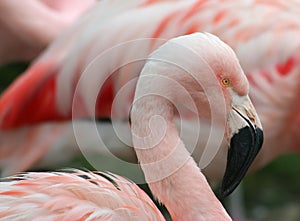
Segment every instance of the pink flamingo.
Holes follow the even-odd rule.
[[[36,219],[51,220],[148,220],[164,220],[162,215],[145,192],[132,182],[120,176],[114,174],[101,172],[91,172],[73,169],[68,169],[60,171],[54,172],[27,173],[1,179],[0,202],[0,220],[32,220]]]
[[[116,45],[142,38],[153,38],[142,47],[137,44],[132,44],[119,50],[117,55],[105,67],[98,70],[100,75],[104,78],[122,64],[123,58],[131,58],[132,54],[137,54],[141,57],[145,57],[163,42],[156,38],[168,38],[197,31],[208,31],[219,36],[234,49],[248,78],[251,85],[250,95],[257,109],[266,130],[264,146],[255,164],[255,168],[261,166],[280,154],[288,152],[299,152],[299,144],[298,127],[300,120],[298,112],[300,105],[299,98],[299,54],[298,50],[300,43],[294,36],[299,34],[300,19],[297,13],[298,1],[251,1],[217,1],[213,2],[196,0],[174,1],[137,1],[131,0],[124,3],[117,0],[111,1],[103,0],[97,4],[72,27],[62,34],[36,62],[0,98],[0,107],[1,129],[11,129],[21,126],[47,121],[65,120],[71,118],[72,100],[74,96],[74,91],[80,75],[95,57]],[[48,159],[47,154],[53,152],[51,146],[36,149],[34,145],[26,146],[14,142],[5,146],[1,145],[2,155],[6,157],[0,161],[1,166],[6,174],[27,169],[40,160]],[[97,108],[98,117],[108,117],[111,113],[111,105],[115,95],[123,85],[140,73],[141,64],[139,68],[110,79],[102,91]],[[213,172],[213,177],[218,177],[224,172],[214,163],[221,164],[227,146],[223,146],[213,163],[206,169]],[[127,112],[132,102],[133,86],[129,94],[124,94],[124,98],[119,106],[125,108],[120,111],[119,118],[127,118]],[[33,142],[33,134],[29,128],[21,128],[21,135],[28,134]],[[79,111],[86,111],[89,105],[86,103],[74,106]],[[89,100],[89,94],[83,90],[79,93],[84,100]],[[27,152],[32,154],[30,158],[22,161],[20,156]],[[56,126],[52,124],[53,130],[63,127],[62,123]],[[86,80],[90,88],[95,79]],[[65,128],[73,129],[69,123]],[[13,147],[21,148],[18,152]],[[38,132],[37,125],[33,131]],[[11,130],[4,133],[15,133]],[[249,20],[249,16],[257,18]],[[138,16],[140,22],[135,22]],[[45,94],[49,98],[44,100]],[[1,138],[5,140],[7,136]]]
[[[48,0],[29,0],[24,4],[20,4],[20,1],[16,0],[2,0],[0,3],[0,39],[1,43],[0,48],[0,65],[10,62],[17,61],[28,61],[34,58],[63,30],[92,5],[96,0],[89,0],[85,1],[77,0],[73,1],[67,0],[58,1]]]
[[[199,169],[182,142],[173,121],[174,115],[174,108],[177,103],[185,103],[184,98],[186,95],[173,86],[180,84],[194,101],[199,115],[208,117],[213,116],[219,121],[223,123],[226,129],[226,139],[230,144],[227,168],[221,188],[222,195],[226,196],[238,185],[262,144],[262,133],[260,121],[248,96],[249,84],[234,53],[229,46],[216,37],[210,34],[195,33],[190,35],[174,38],[163,45],[151,54],[142,70],[137,84],[134,101],[131,112],[131,128],[133,144],[146,179],[152,192],[157,199],[167,207],[173,220],[231,220],[226,212],[211,190],[204,176]],[[163,220],[162,216],[147,197],[133,184],[116,175],[103,173],[93,173],[76,170],[65,172],[41,173],[26,173],[2,179],[0,183],[0,217],[17,220],[38,218],[74,220],[74,219],[87,220]],[[218,107],[215,116],[209,109],[214,107]],[[204,88],[210,87],[211,93]],[[204,96],[208,91],[211,96]]]

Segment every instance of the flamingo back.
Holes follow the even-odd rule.
[[[132,182],[115,174],[102,172],[92,172],[75,169],[65,169],[65,171],[33,173],[25,173],[1,179],[0,186],[0,220],[99,220],[164,220],[162,215],[148,196]]]

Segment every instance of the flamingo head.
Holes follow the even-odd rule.
[[[225,138],[229,145],[229,149],[227,157],[227,165],[221,188],[221,195],[224,197],[230,194],[239,184],[261,148],[263,141],[262,125],[254,107],[248,95],[249,91],[249,83],[233,50],[216,36],[206,33],[195,33],[190,35],[177,37],[171,40],[152,53],[151,58],[146,64],[141,74],[144,80],[139,82],[136,93],[141,97],[148,93],[155,95],[158,91],[174,103],[180,103],[186,106],[191,106],[187,98],[186,93],[181,92],[182,88],[187,91],[196,108],[192,111],[202,117],[209,118],[225,126]]]
[[[261,122],[255,109],[248,95],[249,91],[249,83],[233,50],[216,36],[206,33],[195,33],[190,42],[185,41],[185,47],[189,47],[190,50],[194,50],[198,56],[194,56],[199,60],[193,60],[192,56],[184,56],[189,58],[189,63],[198,63],[195,73],[202,73],[197,80],[202,88],[194,87],[193,81],[187,81],[186,88],[190,88],[191,94],[196,94],[196,101],[198,96],[199,112],[201,116],[205,116],[214,117],[207,110],[212,113],[211,108],[214,104],[218,116],[225,117],[225,139],[229,145],[229,149],[227,157],[227,164],[221,187],[221,195],[224,197],[230,194],[240,183],[262,146],[263,140],[263,134]],[[218,102],[222,96],[225,102],[224,109]],[[219,88],[222,93],[216,92]],[[192,77],[197,79],[197,74]],[[196,88],[199,93],[195,93]],[[180,42],[180,38],[176,43]],[[185,59],[181,57],[181,60]]]
[[[226,50],[220,50],[222,57],[222,53],[226,52],[226,57],[220,62],[209,62],[210,66],[217,78],[225,99],[226,113],[225,139],[229,145],[226,168],[221,187],[221,196],[224,197],[228,196],[239,184],[245,175],[248,169],[254,160],[262,146],[263,142],[263,132],[261,123],[257,113],[248,95],[249,91],[249,83],[234,53],[225,43],[223,46]]]

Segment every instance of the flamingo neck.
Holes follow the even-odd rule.
[[[167,207],[173,220],[231,220],[222,205],[215,196],[210,187],[206,179],[185,147],[178,134],[177,129],[173,121],[173,106],[164,99],[159,97],[150,96],[142,100],[133,106],[131,115],[133,142],[137,156],[142,168],[147,182],[154,196]]]

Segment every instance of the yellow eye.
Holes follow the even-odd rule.
[[[223,78],[225,79],[221,79],[223,80],[221,81],[223,86],[229,86],[230,84],[230,80],[227,78]]]

